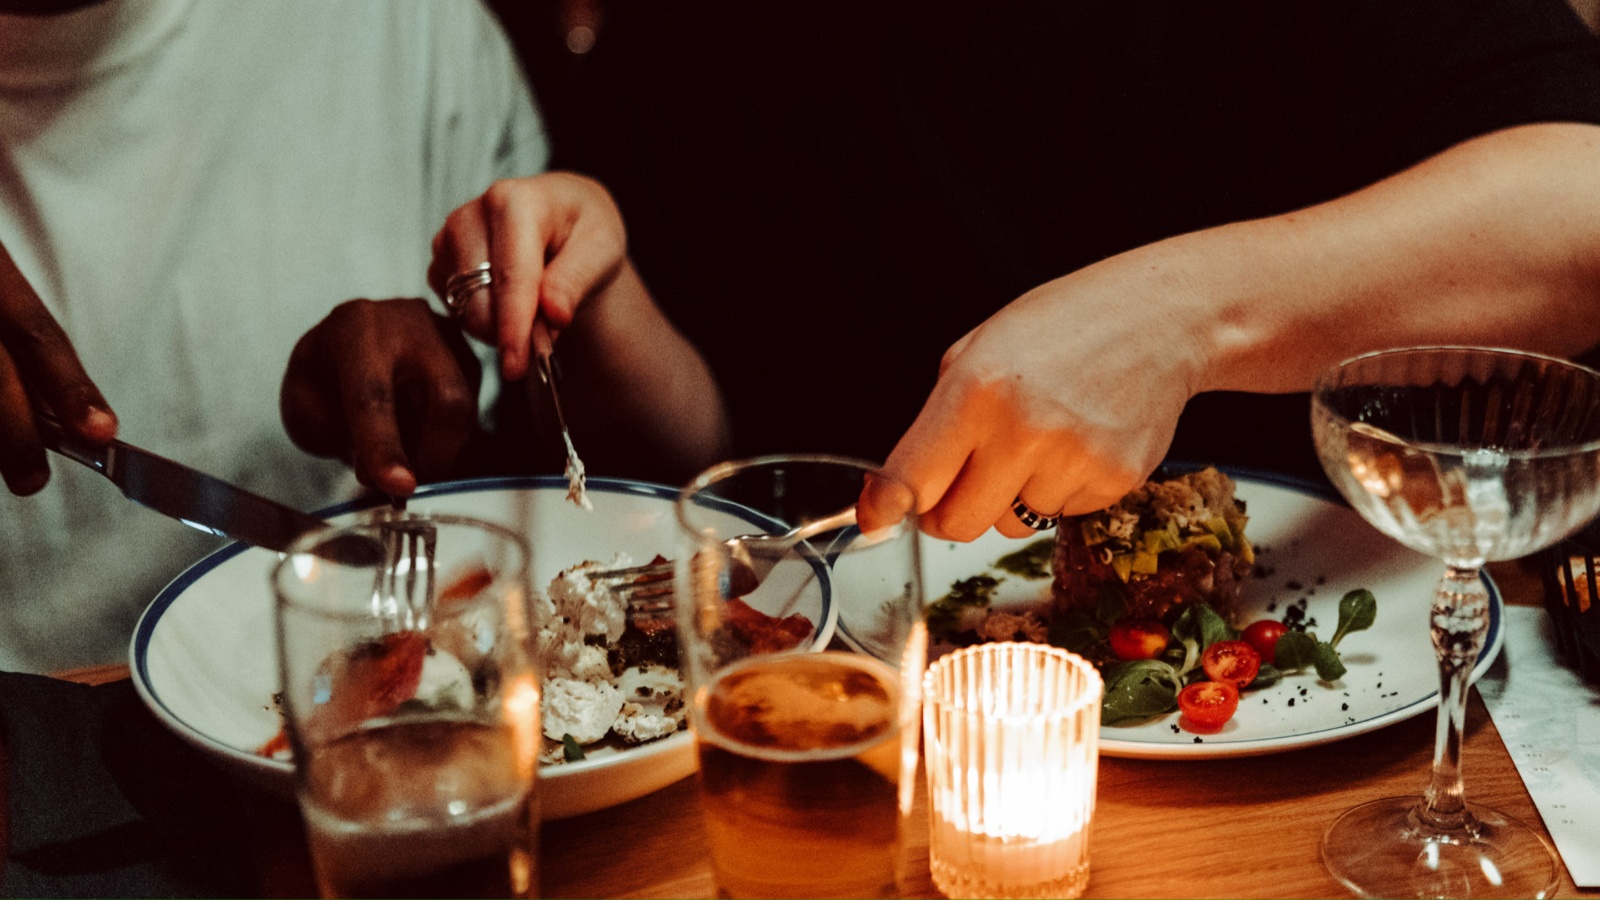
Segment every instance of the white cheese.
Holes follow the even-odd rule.
[[[622,693],[610,684],[578,681],[558,677],[545,682],[542,706],[543,729],[546,736],[558,741],[567,735],[580,744],[589,744],[602,739],[611,729],[623,705]]]

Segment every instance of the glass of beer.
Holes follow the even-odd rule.
[[[274,569],[282,706],[295,763],[298,794],[320,891],[326,897],[521,897],[535,894],[537,837],[536,768],[540,742],[540,687],[531,651],[527,544],[507,529],[470,518],[442,516],[393,518],[313,533],[293,548]]]
[[[684,672],[692,692],[690,719],[699,757],[699,786],[718,892],[732,897],[870,897],[896,894],[902,832],[910,807],[917,756],[920,679],[927,652],[916,522],[911,492],[859,460],[812,455],[766,457],[715,466],[684,488],[676,507],[685,543],[677,565],[677,617]],[[815,637],[825,622],[798,628],[789,609],[797,582],[820,579],[831,616],[849,614],[857,646],[817,648]],[[854,524],[853,507],[870,479],[877,497],[899,497],[898,514],[881,517],[889,524],[864,534]],[[753,535],[789,535],[791,540],[741,539]],[[808,539],[794,543],[795,530],[804,529]]]

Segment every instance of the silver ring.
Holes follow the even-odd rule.
[[[458,315],[462,313],[473,294],[478,290],[491,284],[493,279],[490,262],[484,262],[451,276],[445,281],[443,302],[452,315]]]
[[[1046,531],[1056,527],[1059,519],[1059,515],[1047,516],[1036,511],[1027,505],[1019,496],[1014,501],[1012,505],[1012,511],[1021,522],[1030,529],[1037,531]]]

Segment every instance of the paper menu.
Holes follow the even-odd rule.
[[[1478,690],[1575,884],[1581,888],[1600,888],[1600,795],[1600,690],[1589,686],[1560,661],[1545,611],[1537,607],[1506,606],[1503,623],[1507,630],[1501,660],[1477,682]]]

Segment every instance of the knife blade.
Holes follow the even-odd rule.
[[[249,491],[231,483],[120,440],[113,440],[104,447],[94,447],[67,433],[52,415],[37,412],[35,417],[44,446],[101,474],[119,488],[129,499],[201,531],[284,553],[300,536],[329,526],[325,521]],[[362,558],[376,551],[358,550]]]

